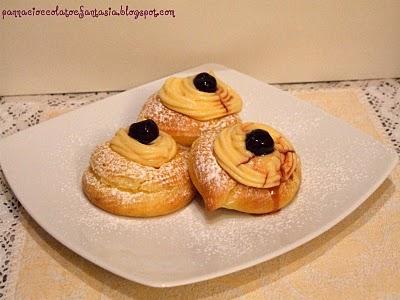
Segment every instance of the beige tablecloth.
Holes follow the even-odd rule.
[[[147,287],[121,278],[87,261],[60,244],[42,229],[25,213],[22,218],[25,234],[25,241],[19,257],[20,262],[15,293],[17,299],[50,299],[69,298],[92,299],[116,298],[155,299],[199,298],[218,299],[224,298],[273,299],[353,299],[400,298],[400,196],[399,189],[400,169],[398,165],[391,175],[376,192],[348,217],[330,230],[304,245],[279,257],[242,271],[215,279],[185,286],[162,289]],[[357,90],[341,89],[332,89],[320,91],[297,92],[296,96],[318,106],[378,139],[382,139],[377,124],[357,97]]]

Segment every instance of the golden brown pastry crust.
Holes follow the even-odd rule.
[[[239,114],[234,114],[213,120],[207,121],[199,121],[170,109],[162,104],[157,94],[154,94],[146,101],[139,115],[138,120],[151,119],[155,121],[161,130],[169,134],[181,145],[189,146],[203,133],[212,130],[220,130],[224,128],[240,122]]]
[[[187,205],[193,198],[195,194],[195,190],[190,180],[188,172],[188,150],[180,146],[177,155],[170,161],[164,164],[159,168],[144,166],[129,160],[115,152],[110,147],[108,142],[98,146],[92,155],[90,161],[90,166],[83,175],[82,180],[82,185],[84,193],[91,202],[97,206],[105,210],[118,215],[141,217],[149,217],[163,215],[171,213]]]
[[[254,214],[262,214],[277,211],[291,202],[294,198],[299,188],[301,179],[301,168],[299,163],[292,175],[288,180],[273,188],[258,188],[246,186],[238,182],[229,176],[227,172],[223,170],[217,162],[213,152],[213,144],[218,132],[210,132],[203,135],[194,142],[191,149],[189,159],[189,172],[193,183],[203,198],[207,210],[212,211],[222,207],[226,208]]]

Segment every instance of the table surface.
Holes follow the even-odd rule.
[[[277,85],[276,86],[294,93],[336,90],[358,90],[359,99],[369,112],[370,117],[387,142],[391,144],[400,157],[400,79],[386,79],[382,80],[350,81],[319,83]],[[99,100],[119,92],[97,92],[95,93],[61,94],[35,95],[31,96],[14,96],[0,97],[0,136],[5,137],[59,114]],[[0,241],[1,245],[0,256],[1,261],[0,270],[0,297],[13,296],[18,274],[19,256],[23,243],[22,232],[20,228],[22,208],[7,184],[0,168],[0,199],[2,204],[0,208]]]

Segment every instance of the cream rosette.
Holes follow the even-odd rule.
[[[172,77],[166,80],[158,95],[162,104],[172,110],[183,114],[200,121],[207,121],[219,118],[236,113],[240,112],[242,108],[242,101],[239,95],[223,82],[217,79],[217,90],[213,93],[209,93],[200,91],[194,86],[193,82],[194,76],[183,78]]]
[[[274,129],[269,126],[258,123],[243,123],[226,128],[220,132],[215,141],[213,150],[218,163],[232,178],[241,183],[248,186],[260,188],[271,188],[279,185],[288,180],[296,168],[299,162],[295,151],[292,145],[284,136]],[[269,154],[258,156],[247,150],[245,141],[247,132],[248,133],[256,129],[262,129],[268,131],[274,142],[274,151]]]
[[[159,132],[159,136],[149,144],[143,144],[129,136],[127,129],[123,128],[117,132],[111,141],[110,145],[111,149],[126,158],[142,165],[158,168],[163,164],[174,158],[177,152],[177,147],[176,143],[172,137],[166,133],[162,131]]]

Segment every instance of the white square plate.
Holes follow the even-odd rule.
[[[199,201],[195,201],[179,212],[163,217],[144,219],[119,217],[106,213],[90,204],[81,191],[81,176],[96,145],[112,137],[118,128],[134,122],[143,103],[150,95],[161,87],[164,78],[100,101],[23,131],[0,141],[0,162],[7,179],[18,199],[34,219],[53,236],[69,248],[94,263],[125,278],[147,285],[159,287],[182,285],[212,278],[245,268],[267,260],[286,252],[314,238],[336,224],[363,202],[385,179],[397,162],[397,156],[379,142],[315,107],[273,87],[233,70],[217,65],[204,65],[178,74],[190,75],[203,71],[214,70],[217,75],[233,87],[243,97],[245,104],[241,119],[251,121],[260,121],[270,124],[280,130],[293,142],[302,161],[303,179],[300,191],[293,203],[278,213],[264,216],[254,216],[223,210],[210,214],[205,213]]]

